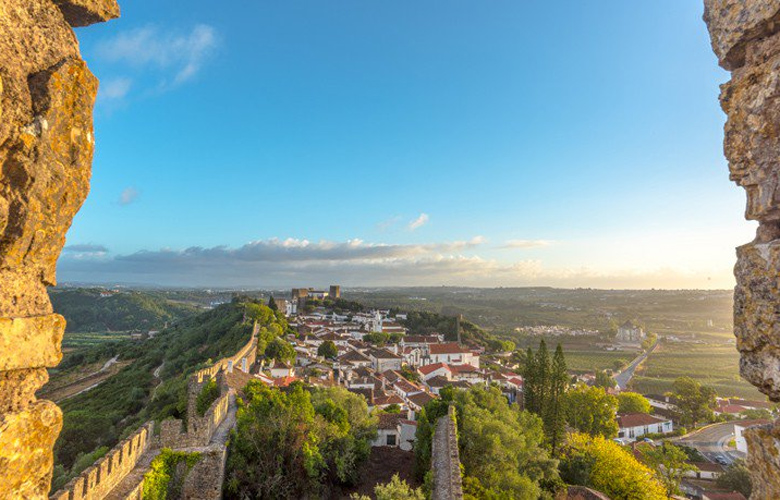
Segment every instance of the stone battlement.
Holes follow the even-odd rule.
[[[175,449],[207,446],[216,430],[228,414],[229,400],[229,393],[225,390],[218,399],[213,402],[202,418],[190,415],[186,431],[182,419],[168,419],[160,422],[160,433],[155,443],[159,447],[165,447]]]
[[[250,339],[237,353],[232,356],[223,358],[218,361],[209,367],[204,368],[194,373],[192,377],[196,380],[198,384],[202,384],[210,379],[215,378],[217,374],[223,371],[230,373],[236,367],[247,373],[250,367],[254,364],[256,357],[257,340],[256,336],[258,328],[255,322],[252,335]]]
[[[154,422],[148,422],[143,426],[117,445],[104,456],[50,497],[53,500],[95,500],[105,498],[110,491],[114,488],[133,470],[141,456],[148,450],[151,444],[154,427]]]
[[[440,418],[437,422],[433,437],[431,463],[434,476],[433,500],[455,500],[463,498],[462,485],[454,406],[449,406],[447,415]]]

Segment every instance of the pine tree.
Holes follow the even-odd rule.
[[[278,311],[278,307],[273,296],[270,296],[268,303],[268,307],[272,310],[274,311]]]
[[[536,386],[537,382],[535,358],[534,354],[530,346],[527,351],[523,373],[524,384],[523,387],[523,395],[524,409],[530,412],[536,413],[538,410],[536,392]]]
[[[551,367],[549,353],[546,346],[546,343],[543,338],[540,342],[535,361],[536,379],[536,392],[537,408],[535,413],[541,416],[546,415],[546,408],[550,399],[550,377]]]
[[[563,438],[565,430],[565,415],[563,405],[564,394],[568,383],[568,376],[566,362],[560,342],[557,346],[553,357],[550,376],[550,395],[544,420],[545,433],[553,455],[556,454]]]

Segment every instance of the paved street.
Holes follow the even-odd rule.
[[[631,362],[626,369],[614,377],[620,390],[626,390],[629,382],[633,376],[636,369],[642,361],[646,359],[649,354],[655,350],[658,344],[658,339],[647,351],[640,355]]]
[[[715,462],[720,458],[729,464],[740,458],[744,458],[740,452],[726,449],[728,442],[734,437],[733,433],[734,427],[733,423],[722,423],[709,426],[693,433],[682,439],[677,438],[669,440],[670,442],[679,443],[695,448],[710,461]]]

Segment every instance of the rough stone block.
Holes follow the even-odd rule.
[[[52,447],[62,425],[62,416],[58,407],[49,401],[39,401],[21,412],[0,414],[0,491],[13,492],[16,498],[40,498],[44,494],[48,493],[53,463]]]
[[[738,261],[735,267],[735,274],[737,281],[734,298],[734,329],[737,340],[737,347],[741,354],[741,375],[775,401],[780,401],[780,299],[780,239],[767,243],[751,243],[737,248]]]
[[[747,466],[751,473],[753,488],[750,500],[767,500],[780,498],[780,423],[776,422],[773,424],[749,428],[745,433],[749,451],[747,459]]]
[[[55,314],[25,318],[0,318],[0,370],[15,370],[25,368],[52,367],[57,365],[63,356],[60,348],[65,328],[65,320],[61,315]]]
[[[53,0],[55,4],[59,7],[68,23],[74,27],[80,27],[110,20],[120,16],[120,9],[116,0]]]
[[[742,65],[744,61],[746,44],[751,41],[771,34],[779,29],[778,21],[780,17],[780,0],[705,0],[704,19],[709,29],[713,51],[717,55],[719,62],[725,69],[732,70]]]

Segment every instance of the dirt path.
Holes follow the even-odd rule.
[[[99,370],[93,373],[66,385],[46,391],[42,391],[38,396],[55,402],[60,402],[92,389],[110,377],[117,373],[124,367],[130,364],[132,361],[117,361],[116,357],[110,360]]]

